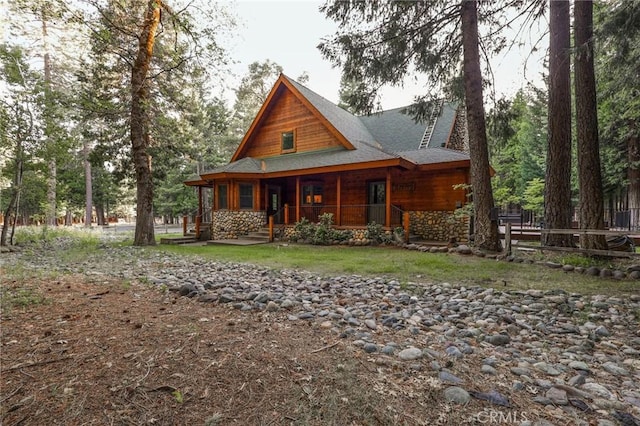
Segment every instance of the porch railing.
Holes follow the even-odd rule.
[[[386,210],[385,205],[373,204],[364,204],[360,205],[343,205],[339,207],[334,205],[300,206],[300,219],[304,218],[313,223],[317,223],[321,215],[328,213],[333,214],[333,219],[334,225],[341,226],[365,226],[372,222],[383,225],[386,223]],[[275,223],[282,224],[294,224],[296,221],[296,206],[286,205],[282,209],[278,211],[273,215]],[[403,210],[396,206],[392,205],[390,223],[392,227],[402,226],[403,220]]]

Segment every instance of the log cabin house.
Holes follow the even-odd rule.
[[[382,225],[388,230],[401,226],[404,217],[409,219],[411,233],[425,240],[446,241],[453,237],[462,242],[468,238],[468,220],[456,218],[452,213],[466,202],[466,191],[453,186],[468,183],[470,162],[464,114],[459,114],[456,104],[443,102],[435,106],[429,122],[418,123],[400,108],[365,116],[355,116],[282,74],[278,79],[229,163],[203,173],[196,179],[184,183],[199,188],[199,215],[211,208],[210,239],[235,238],[265,226],[270,216],[277,225],[292,226],[304,218],[314,223],[322,213],[332,213],[335,227],[364,229],[371,221]],[[212,191],[211,206],[203,206],[203,190]]]

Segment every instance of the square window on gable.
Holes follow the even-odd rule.
[[[295,143],[295,132],[293,131],[289,131],[287,132],[283,132],[281,135],[281,149],[283,153],[291,152],[295,152],[296,148]]]

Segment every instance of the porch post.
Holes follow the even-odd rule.
[[[391,169],[387,168],[386,180],[385,201],[385,227],[389,228],[391,224]]]
[[[203,205],[202,207],[203,201],[202,186],[198,186],[198,209],[195,223],[195,227],[196,239],[199,239],[200,235],[200,226],[202,219],[203,209]]]
[[[254,204],[257,200],[257,208],[254,208],[255,211],[260,211],[261,209],[260,201],[261,199],[261,182],[258,178],[256,186],[257,187],[255,196],[254,200]]]
[[[274,240],[274,219],[273,215],[272,215],[268,217],[269,238],[269,242],[273,242]]]
[[[235,191],[236,191],[235,184],[235,180],[230,178],[229,182],[228,193],[229,201],[228,199],[229,210],[237,210],[236,196]]]
[[[336,215],[335,222],[336,226],[341,226],[341,174],[337,174],[337,200]]]
[[[289,206],[286,202],[284,205],[284,223],[285,225],[289,225]]]
[[[403,220],[404,238],[404,242],[408,244],[410,241],[410,213],[406,210],[403,214]]]
[[[296,176],[296,222],[300,222],[300,176]]]

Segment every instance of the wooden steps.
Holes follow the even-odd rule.
[[[198,241],[195,236],[196,235],[186,235],[188,236],[174,237],[169,237],[161,238],[160,240],[160,244],[177,245],[194,243]]]

